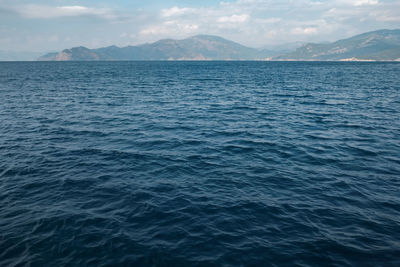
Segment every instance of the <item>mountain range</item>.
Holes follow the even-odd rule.
[[[165,39],[152,43],[133,46],[120,47],[112,46],[95,49],[90,49],[81,46],[63,50],[62,52],[50,53],[42,56],[37,60],[48,61],[82,61],[105,60],[319,60],[324,61],[355,60],[400,61],[400,30],[377,30],[379,31],[368,32],[345,39],[330,43],[307,43],[302,45],[296,49],[291,51],[283,50],[258,49],[247,47],[237,43],[217,36],[205,35],[198,35],[183,40]]]
[[[400,30],[380,30],[362,34],[346,39],[336,41],[336,42],[324,44],[312,43],[307,43],[294,51],[283,55],[277,56],[276,59],[309,60],[378,60],[400,60]]]

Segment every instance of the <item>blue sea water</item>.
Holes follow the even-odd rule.
[[[400,63],[254,62],[3,62],[0,66],[0,266],[338,266],[400,266]]]

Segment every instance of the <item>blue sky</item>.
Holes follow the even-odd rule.
[[[400,28],[400,0],[394,0],[282,0],[278,1],[266,0],[229,0],[219,1],[205,0],[201,1],[185,0],[162,1],[158,0],[137,1],[119,0],[114,1],[96,0],[0,0],[0,50],[19,51],[55,51],[75,46],[82,45],[93,48],[115,44],[119,46],[132,45],[155,41],[164,38],[175,38],[180,39],[199,34],[214,34],[253,47],[258,47],[298,41],[311,42],[332,41],[368,31],[385,28],[389,29]]]

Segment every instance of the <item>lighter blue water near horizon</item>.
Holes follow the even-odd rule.
[[[400,63],[301,62],[2,62],[0,70],[0,266],[333,266],[400,266]]]

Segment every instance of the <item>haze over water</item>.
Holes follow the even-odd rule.
[[[319,62],[34,62],[8,63],[0,62],[0,265],[93,266],[113,265],[202,266],[328,265],[395,266],[400,264],[400,100],[399,63]]]

